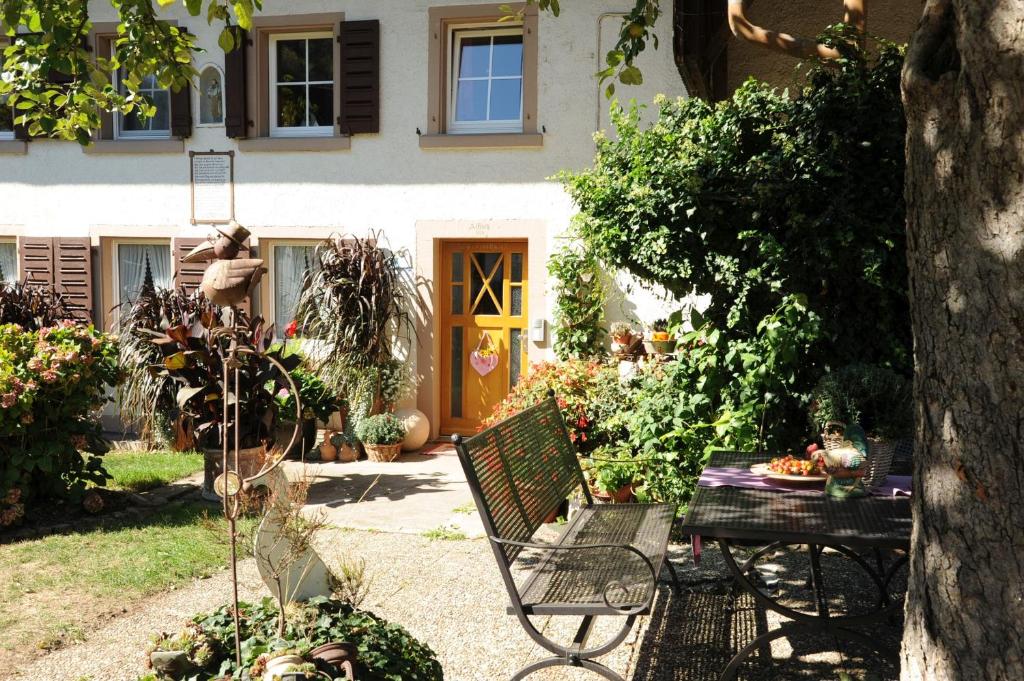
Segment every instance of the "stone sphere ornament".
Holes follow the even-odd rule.
[[[429,421],[424,413],[414,408],[398,409],[394,414],[402,423],[406,431],[406,435],[402,442],[402,451],[408,452],[417,451],[425,445],[430,435],[430,426]]]

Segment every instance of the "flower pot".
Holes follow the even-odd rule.
[[[154,671],[163,676],[174,678],[182,678],[188,675],[194,671],[194,667],[185,651],[155,651],[150,654],[150,662]]]
[[[392,462],[399,456],[401,449],[401,444],[384,445],[363,443],[365,450],[370,461],[379,462]]]
[[[357,461],[359,458],[359,453],[358,449],[347,442],[343,442],[340,447],[337,448],[338,452],[337,460],[342,463],[348,463]]]
[[[631,499],[633,494],[632,484],[628,484],[611,493],[605,493],[598,489],[592,489],[592,495],[597,503],[616,504],[628,503]]]
[[[308,654],[308,658],[316,665],[318,669],[327,673],[334,679],[341,673],[346,681],[354,681],[355,677],[354,672],[357,656],[357,647],[349,642],[331,642],[312,649]]]
[[[302,419],[299,435],[292,447],[285,452],[286,458],[299,459],[313,448],[316,438],[316,419]],[[283,420],[278,423],[275,433],[275,443],[281,447],[287,446],[292,437],[295,425],[295,421]]]
[[[320,461],[325,462],[332,462],[338,459],[338,449],[329,441],[331,440],[325,438],[325,440],[321,443],[319,447]]]
[[[204,448],[204,479],[202,491],[202,497],[207,500],[219,501],[220,497],[214,490],[213,484],[215,480],[222,472],[222,450],[218,448]],[[266,460],[266,451],[263,446],[240,449],[238,456],[238,473],[243,479],[253,476],[259,472]],[[233,452],[229,449],[228,456],[229,465],[233,464],[234,460]]]
[[[286,670],[293,665],[301,665],[305,662],[302,657],[295,655],[282,655],[274,658],[268,662],[266,670],[263,675],[263,679],[268,681],[276,676],[286,679],[294,676]],[[304,679],[305,675],[298,671],[299,678]]]

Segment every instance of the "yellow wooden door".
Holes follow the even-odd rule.
[[[527,369],[528,318],[527,313],[527,245],[525,241],[481,241],[443,242],[440,275],[437,280],[440,317],[441,430],[445,433],[472,433],[505,397]],[[478,348],[492,348],[498,359],[496,368],[483,375],[471,362],[471,354]]]

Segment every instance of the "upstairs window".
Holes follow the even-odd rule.
[[[452,47],[449,110],[451,114],[448,126],[449,133],[523,133],[523,29],[476,28],[478,29],[453,29],[450,43]]]
[[[329,136],[334,134],[335,110],[334,35],[328,32],[320,33],[274,35],[270,37],[269,56],[271,137],[296,137]]]
[[[156,111],[153,116],[143,119],[137,109],[128,114],[116,113],[114,135],[116,139],[167,138],[171,137],[171,97],[169,89],[160,87],[155,76],[151,75],[143,78],[138,91]],[[115,74],[115,86],[122,95],[128,94],[123,82],[123,76],[120,71]]]

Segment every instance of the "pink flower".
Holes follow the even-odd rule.
[[[4,393],[0,398],[0,407],[7,409],[13,407],[16,401],[16,395],[13,393]]]
[[[29,360],[27,365],[29,369],[33,371],[37,371],[41,369],[43,365],[42,361],[38,357],[34,357]]]
[[[47,370],[42,372],[41,376],[44,382],[49,383],[55,382],[59,378],[56,372],[52,370]]]

